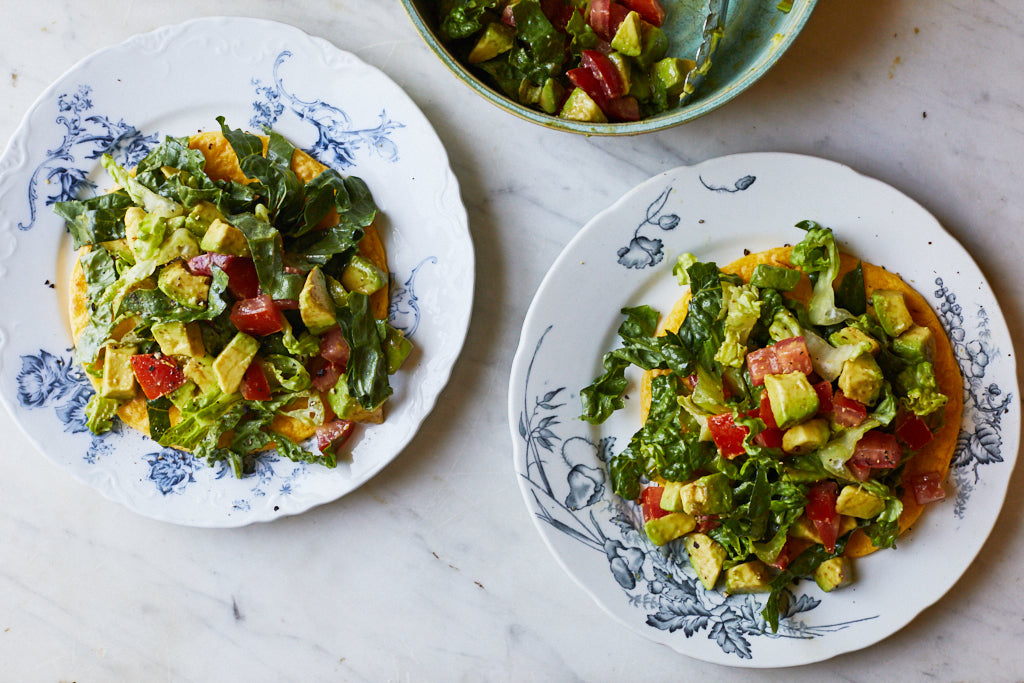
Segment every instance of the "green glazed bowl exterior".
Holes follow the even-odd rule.
[[[792,8],[786,13],[778,9],[778,0],[732,0],[729,5],[724,34],[712,61],[712,68],[693,101],[682,107],[636,122],[608,123],[601,124],[564,119],[529,108],[505,96],[460,62],[437,37],[438,12],[436,0],[401,0],[415,27],[433,51],[457,78],[483,97],[511,114],[549,128],[588,135],[631,135],[665,129],[703,116],[734,98],[760,78],[782,55],[802,29],[816,4],[816,0],[794,0]],[[706,3],[698,0],[662,0],[668,12],[664,29],[670,40],[670,55],[693,58],[701,39]]]

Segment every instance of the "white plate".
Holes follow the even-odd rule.
[[[1017,454],[1020,415],[1012,344],[993,294],[971,258],[922,207],[894,189],[833,162],[789,154],[743,154],[672,170],[644,182],[586,225],[561,254],[545,278],[529,310],[511,375],[509,405],[516,469],[525,501],[543,538],[562,565],[605,610],[640,633],[695,658],[733,666],[778,667],[810,663],[867,646],[897,631],[954,585],[979,551],[998,515]],[[931,302],[949,332],[965,379],[965,414],[945,500],[929,508],[896,550],[877,553],[855,562],[856,584],[826,596],[811,582],[801,582],[776,635],[760,617],[765,595],[724,596],[703,590],[685,559],[653,548],[641,531],[638,510],[610,493],[605,474],[605,459],[624,448],[639,425],[638,390],[632,386],[626,408],[597,428],[580,421],[579,390],[600,374],[602,354],[616,346],[621,308],[646,303],[665,313],[680,293],[670,270],[682,251],[724,265],[750,251],[799,242],[804,233],[792,226],[805,218],[833,228],[842,249],[898,272]]]
[[[236,526],[300,512],[354,490],[393,459],[412,438],[447,381],[467,331],[473,292],[474,260],[465,211],[445,151],[428,121],[404,92],[385,75],[329,43],[282,24],[252,19],[214,18],[163,28],[101,51],[79,63],[42,94],[12,138],[0,164],[0,396],[29,437],[52,461],[105,495],[144,515],[180,524],[217,527]],[[351,459],[334,469],[296,463],[273,454],[260,458],[255,473],[238,481],[223,467],[211,468],[127,429],[96,438],[84,428],[83,407],[91,391],[80,370],[71,365],[71,342],[65,310],[66,290],[73,257],[69,236],[49,205],[55,200],[104,191],[111,185],[97,159],[104,150],[130,166],[167,135],[179,136],[217,128],[216,116],[224,115],[229,125],[259,132],[266,124],[341,173],[360,176],[367,182],[381,211],[381,225],[394,281],[390,321],[410,334],[418,350],[393,381],[395,389],[385,424],[364,429],[352,440]]]

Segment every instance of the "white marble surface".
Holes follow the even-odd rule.
[[[550,132],[508,117],[455,82],[416,35],[398,1],[108,0],[7,2],[0,26],[0,140],[5,144],[37,94],[78,59],[136,33],[203,15],[250,15],[288,22],[343,47],[383,70],[406,89],[439,131],[461,183],[477,251],[477,297],[467,345],[439,405],[409,447],[375,479],[343,499],[300,516],[235,530],[203,530],[171,526],[136,516],[79,484],[35,452],[6,412],[0,418],[0,681],[543,680],[742,680],[753,674],[688,659],[625,630],[594,605],[551,557],[530,522],[513,475],[505,395],[510,364],[526,307],[550,263],[582,224],[640,181],[667,168],[737,151],[790,151],[824,156],[894,185],[925,205],[973,254],[992,284],[1014,337],[1024,332],[1024,298],[1018,285],[1024,248],[1024,95],[1024,6],[1011,2],[846,2],[823,0],[790,51],[761,82],[716,113],[682,127],[632,139],[589,139]],[[1000,519],[972,568],[950,592],[900,632],[867,650],[802,668],[761,672],[764,680],[1021,680],[1024,676],[1024,602],[1020,567],[1024,565],[1024,474],[1017,471]]]

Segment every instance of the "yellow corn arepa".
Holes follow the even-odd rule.
[[[944,409],[943,424],[934,434],[932,441],[915,454],[904,470],[905,477],[936,470],[945,478],[955,451],[963,412],[963,386],[961,374],[950,341],[937,316],[923,297],[897,275],[877,266],[864,262],[863,267],[865,289],[869,298],[875,289],[887,289],[901,292],[915,323],[930,329],[936,341],[935,369],[936,381],[948,400]],[[782,247],[748,255],[720,269],[724,272],[738,275],[748,283],[756,266],[762,264],[792,268],[789,258],[791,247]],[[687,313],[690,296],[688,290],[663,318],[658,327],[658,335],[668,330],[678,330]],[[917,503],[911,491],[905,491],[902,497],[903,510],[898,523],[902,534],[919,518],[924,506]],[[864,533],[858,530],[850,537],[845,554],[850,557],[864,556],[877,550]],[[651,377],[660,371],[644,373],[641,383],[641,422],[646,422],[651,400]],[[797,287],[787,293],[787,297],[804,302],[811,297],[811,282],[804,273]],[[860,260],[841,253],[839,278],[854,269]]]
[[[204,169],[210,179],[243,182],[251,182],[241,171],[237,157],[226,138],[219,132],[203,132],[190,137],[189,147],[201,152],[207,160]],[[70,284],[69,311],[71,331],[76,341],[90,320],[85,277],[80,264],[76,258]],[[125,424],[148,435],[149,431],[147,407],[145,397],[140,393],[120,407],[117,414]],[[358,245],[360,254],[371,261],[384,272],[388,273],[385,248],[374,223],[364,229],[364,236]],[[290,417],[277,415],[269,429],[297,442],[311,437],[315,432],[315,425]],[[328,168],[306,153],[297,149],[292,156],[291,167],[301,181],[307,182]],[[389,301],[389,283],[370,297],[371,310],[379,320],[387,316]],[[383,409],[379,409],[356,416],[356,421],[383,422]],[[111,335],[117,339],[131,329],[132,321],[127,321]],[[321,223],[326,226],[337,222],[337,214],[333,209]],[[171,424],[177,423],[179,417],[178,410],[172,406],[169,413]],[[262,136],[265,154],[269,138]],[[269,444],[266,448],[273,448],[275,444]]]

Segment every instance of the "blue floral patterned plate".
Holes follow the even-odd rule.
[[[733,666],[778,667],[809,663],[868,646],[898,630],[952,587],[977,554],[998,516],[1017,454],[1020,414],[1013,346],[993,294],[970,256],[923,208],[894,189],[833,162],[790,154],[743,154],[672,170],[644,182],[586,225],[561,254],[542,283],[526,317],[511,375],[508,405],[516,469],[524,498],[540,533],[562,565],[605,610],[640,633],[695,658]],[[724,595],[704,590],[686,560],[685,550],[672,544],[658,550],[646,540],[637,506],[610,493],[605,467],[609,457],[623,448],[640,423],[637,376],[624,409],[598,428],[579,420],[579,390],[600,374],[602,354],[616,346],[621,308],[646,303],[665,313],[680,293],[670,270],[681,252],[725,265],[745,253],[799,241],[803,233],[792,226],[805,218],[834,228],[842,249],[898,272],[931,302],[950,335],[964,377],[965,413],[944,501],[930,507],[894,551],[879,552],[855,562],[855,584],[826,596],[811,580],[795,585],[777,634],[760,617],[765,595]]]
[[[322,40],[285,25],[252,19],[215,18],[198,20],[141,35],[85,59],[45,91],[26,116],[0,161],[0,369],[0,397],[30,438],[55,463],[110,498],[153,518],[195,526],[235,526],[297,513],[350,492],[390,462],[411,439],[447,381],[466,334],[473,295],[474,256],[458,185],[439,139],[416,105],[386,75]],[[351,459],[330,470],[317,465],[298,464],[270,452],[259,459],[254,474],[236,480],[227,468],[209,468],[186,453],[165,448],[127,428],[96,438],[84,426],[83,408],[93,390],[73,361],[66,311],[67,287],[74,256],[64,225],[51,211],[54,201],[103,192],[110,186],[98,158],[107,151],[130,167],[166,135],[179,136],[217,128],[216,116],[224,115],[230,125],[257,131],[269,125],[329,166],[364,178],[382,211],[381,229],[388,251],[393,285],[390,317],[417,345],[410,364],[394,379],[395,390],[385,424],[363,430],[351,442]]]

